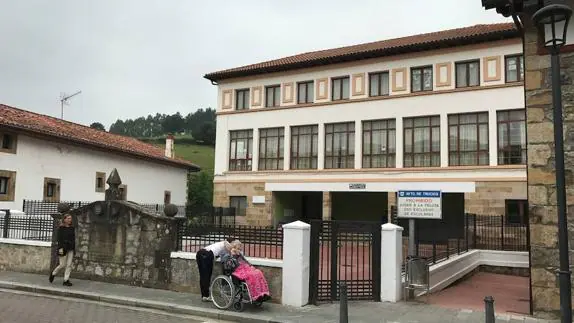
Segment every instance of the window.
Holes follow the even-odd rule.
[[[127,200],[127,185],[123,184],[121,184],[120,186],[119,184],[119,189],[122,201],[123,200]]]
[[[276,107],[280,106],[280,87],[279,85],[276,85],[272,86],[266,87],[266,107]]]
[[[325,127],[325,168],[328,169],[354,168],[355,126],[355,122],[347,122],[349,123],[326,124]]]
[[[331,82],[332,82],[332,89],[331,87],[332,93],[332,99],[333,101],[340,100],[344,100],[349,99],[350,86],[349,85],[349,77],[342,77],[340,78],[333,78]]]
[[[307,126],[297,126],[291,127],[291,154],[290,169],[317,169],[318,147],[318,125],[309,125]]]
[[[314,101],[314,82],[312,81],[308,81],[304,82],[298,83],[297,93],[298,97],[298,104],[313,103]]]
[[[373,73],[369,74],[369,96],[373,97],[376,96],[382,96],[389,95],[389,72],[380,72],[378,73]]]
[[[476,61],[460,62],[456,63],[456,87],[459,88],[478,86],[480,85],[480,64],[478,60],[474,60]]]
[[[505,79],[507,83],[523,81],[524,79],[524,64],[522,55],[514,55],[505,57]]]
[[[96,176],[95,189],[96,192],[101,192],[99,193],[105,192],[105,183],[106,173],[104,172],[96,172]]]
[[[240,130],[236,131],[230,131],[230,148],[229,171],[251,171],[252,167],[252,157],[253,135],[253,130]]]
[[[433,91],[433,75],[432,66],[426,66],[424,67],[411,68],[411,92],[429,91]]]
[[[170,204],[171,202],[171,192],[169,191],[164,191],[164,205]]]
[[[482,165],[489,165],[489,150],[488,111],[481,113],[456,114],[448,116],[449,132],[449,166],[455,166]]]
[[[247,197],[245,196],[230,196],[230,207],[235,209],[235,213],[238,216],[244,216],[246,215],[247,203]]]
[[[11,153],[13,154],[16,153],[16,135],[13,134],[3,133],[0,132],[0,152]]]
[[[49,202],[59,202],[60,200],[60,179],[52,178],[44,178],[44,201]]]
[[[243,89],[241,90],[237,90],[236,93],[236,110],[244,110],[249,109],[249,93],[250,93],[249,89]]]
[[[4,170],[0,170],[0,201],[15,201],[15,190],[16,172]]]
[[[434,116],[430,117],[404,118],[404,167],[440,167],[441,162],[440,155],[440,116]]]
[[[526,164],[526,136],[525,109],[519,109],[521,110],[498,111],[497,115],[498,133],[498,164],[501,165],[522,164]]]
[[[259,170],[282,170],[284,163],[284,128],[270,128],[268,129],[260,129],[259,136],[260,134],[259,145]]]
[[[394,118],[389,120],[381,120],[363,121],[363,151],[362,168],[391,168],[395,167],[396,149],[396,133],[395,122]]]
[[[529,223],[528,216],[528,200],[505,200],[505,219],[507,224],[520,224],[524,225]]]
[[[10,178],[8,177],[0,176],[0,195],[7,195],[8,193],[8,187]]]

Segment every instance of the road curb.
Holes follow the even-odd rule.
[[[231,311],[225,311],[194,306],[180,305],[163,302],[145,300],[128,297],[80,291],[71,289],[63,289],[55,287],[47,287],[35,285],[25,284],[8,281],[0,281],[0,289],[13,290],[65,297],[75,298],[112,304],[159,310],[171,313],[198,316],[215,319],[240,322],[267,323],[284,323],[267,316],[248,313],[239,313]]]

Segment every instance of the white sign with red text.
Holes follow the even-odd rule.
[[[442,195],[441,191],[399,191],[397,204],[398,208],[397,218],[417,219],[442,219],[441,197]]]

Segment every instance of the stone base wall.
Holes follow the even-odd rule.
[[[482,265],[478,267],[478,271],[482,272],[493,273],[497,274],[508,275],[524,277],[529,277],[530,275],[530,269],[528,268],[524,268],[506,267],[492,266]]]
[[[230,196],[246,196],[248,205],[247,206],[246,215],[236,217],[237,224],[242,224],[260,226],[268,226],[272,224],[272,192],[266,192],[264,182],[259,183],[214,183],[214,195],[213,204],[217,207],[230,207]],[[265,204],[253,204],[252,196],[265,196]]]
[[[528,197],[526,181],[518,181],[516,182],[476,182],[476,191],[473,193],[465,193],[465,206],[466,212],[471,213],[485,215],[501,215],[505,214],[505,200],[509,199],[522,200],[526,200]]]
[[[0,270],[31,273],[48,274],[50,271],[50,257],[51,247],[49,243],[40,243],[33,241],[27,241],[19,240],[10,242],[9,239],[0,239]]]
[[[200,294],[199,279],[199,273],[195,259],[188,259],[172,258],[171,263],[171,283],[168,289],[181,292],[188,292],[194,294]],[[254,266],[262,271],[268,283],[272,298],[271,302],[277,303],[281,303],[282,289],[282,268],[261,266]],[[212,279],[221,274],[221,267],[220,263],[215,263],[213,272]]]

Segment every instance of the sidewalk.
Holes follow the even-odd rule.
[[[183,314],[202,316],[217,319],[240,322],[280,323],[310,323],[325,322],[338,323],[339,307],[337,303],[296,308],[267,303],[261,308],[246,307],[245,312],[223,311],[215,309],[211,303],[203,303],[197,295],[160,290],[82,280],[73,280],[74,286],[70,288],[62,287],[62,280],[59,276],[52,284],[48,283],[48,276],[0,271],[0,289],[16,290],[93,300],[116,304],[156,309]],[[483,323],[485,319],[483,312],[467,310],[453,310],[430,305],[415,303],[398,303],[350,302],[349,307],[349,322],[356,323],[389,322],[448,322]],[[502,315],[497,317],[497,322],[553,322],[518,316]]]

